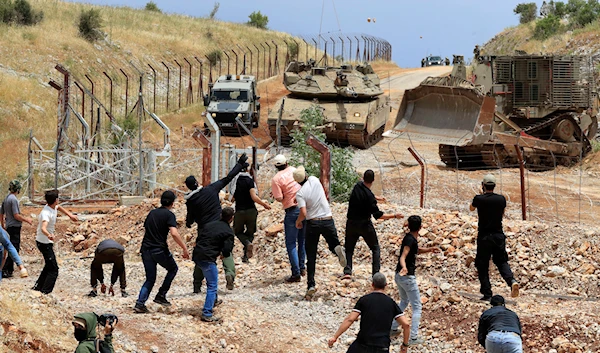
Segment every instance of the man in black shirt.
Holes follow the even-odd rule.
[[[485,348],[488,353],[501,352],[522,353],[522,329],[520,321],[517,314],[505,307],[505,301],[503,297],[499,295],[494,295],[490,301],[492,307],[484,312],[480,318],[478,330],[478,342]]]
[[[395,320],[403,329],[403,337],[402,352],[406,352],[408,346],[409,332],[409,323],[403,313],[398,307],[392,298],[385,294],[385,289],[387,284],[385,276],[380,273],[375,273],[372,278],[372,292],[360,298],[356,304],[352,312],[346,317],[333,337],[328,340],[329,347],[332,347],[339,337],[361,316],[360,328],[357,338],[348,349],[347,353],[378,353],[389,352],[390,340],[389,322]]]
[[[483,295],[481,300],[489,301],[492,296],[491,284],[489,278],[489,262],[491,258],[498,269],[500,274],[511,289],[511,296],[516,298],[519,294],[519,284],[515,279],[508,263],[508,256],[506,250],[506,238],[503,232],[502,225],[502,220],[506,206],[506,200],[504,196],[494,193],[496,182],[494,175],[489,174],[484,177],[482,184],[482,194],[475,196],[470,207],[471,211],[477,210],[479,220],[478,225],[477,250],[475,265],[477,269],[480,283],[480,291]]]
[[[185,195],[187,211],[186,220],[186,225],[189,229],[195,221],[198,226],[198,234],[200,234],[203,228],[207,223],[220,220],[222,209],[219,196],[219,192],[229,184],[243,169],[248,167],[247,158],[245,153],[240,156],[237,163],[228,174],[227,176],[207,186],[199,186],[195,177],[190,175],[185,181],[186,186],[190,189],[189,193]],[[222,259],[226,277],[227,285],[227,289],[231,290],[234,288],[235,268],[233,257],[229,256]],[[196,266],[193,273],[193,289],[194,293],[199,293],[204,277],[200,268]]]
[[[161,266],[167,270],[167,274],[153,302],[166,306],[172,305],[166,298],[166,294],[170,288],[171,284],[177,273],[178,267],[173,257],[168,248],[167,241],[168,234],[170,233],[175,241],[182,249],[184,259],[189,259],[189,254],[186,245],[180,236],[177,229],[177,224],[175,215],[170,211],[176,198],[175,194],[171,191],[165,191],[161,196],[161,207],[150,211],[144,223],[145,232],[140,251],[146,274],[146,280],[141,289],[133,311],[140,313],[147,313],[148,309],[145,305],[156,280],[157,270],[157,264]]]
[[[245,167],[234,181],[231,193],[235,202],[235,213],[233,221],[233,226],[235,234],[243,245],[244,249],[244,254],[242,258],[242,262],[247,263],[249,258],[253,257],[253,245],[254,235],[256,231],[256,225],[258,212],[256,208],[255,203],[259,204],[269,211],[271,209],[270,205],[259,198],[257,194],[257,188],[252,176],[248,173]]]
[[[111,277],[111,284],[108,292],[114,296],[114,291],[113,287],[117,280],[119,279],[122,296],[127,298],[128,294],[126,291],[126,279],[124,257],[125,248],[113,239],[105,239],[99,243],[96,249],[94,259],[91,265],[91,281],[92,291],[87,295],[90,297],[97,297],[97,286],[99,281],[101,285],[101,292],[105,294],[106,288],[104,281],[103,264],[112,263],[113,267]]]
[[[354,187],[349,200],[347,216],[345,245],[347,264],[344,270],[344,278],[351,278],[352,272],[352,259],[355,247],[358,240],[362,236],[372,253],[372,275],[380,271],[380,249],[376,232],[371,220],[371,215],[376,219],[385,220],[395,218],[401,218],[402,214],[385,214],[377,207],[377,200],[371,189],[375,176],[373,170],[367,170],[364,174],[362,183],[360,180]]]

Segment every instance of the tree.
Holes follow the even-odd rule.
[[[248,25],[262,29],[267,29],[268,20],[268,16],[264,15],[259,11],[255,11],[250,14],[249,17],[250,20],[247,23]]]
[[[544,40],[550,37],[558,32],[560,28],[560,20],[557,16],[553,15],[548,15],[547,17],[542,19],[537,22],[535,28],[534,33],[534,37],[537,39]]]
[[[557,1],[555,2],[554,3],[554,15],[560,19],[564,18],[567,13],[567,7],[565,3],[561,1]]]
[[[42,21],[44,15],[42,11],[35,11],[27,0],[17,0],[13,2],[10,0],[0,0],[0,21],[7,24],[30,25],[34,25]]]
[[[155,2],[151,1],[145,5],[145,10],[148,11],[156,12],[160,13],[162,12]]]
[[[82,11],[79,18],[79,23],[78,27],[79,33],[82,37],[91,42],[102,38],[104,34],[101,29],[102,27],[102,20],[101,15],[99,10],[95,9],[90,9],[86,11]]]
[[[219,9],[220,5],[220,3],[219,2],[215,2],[211,11],[209,15],[209,19],[214,19]]]
[[[536,3],[531,2],[533,3],[522,3],[517,5],[513,11],[514,11],[514,13],[520,16],[520,23],[523,24],[528,23],[536,19],[537,15],[537,7]]]

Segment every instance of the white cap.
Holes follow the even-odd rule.
[[[496,184],[496,180],[495,176],[491,174],[487,174],[483,179],[483,184],[486,185],[494,185]]]
[[[286,164],[287,162],[287,160],[285,156],[281,154],[279,154],[275,156],[274,159],[275,166],[282,166]]]
[[[293,173],[293,177],[296,182],[300,183],[304,181],[306,177],[306,175],[305,168],[302,166],[298,166]]]

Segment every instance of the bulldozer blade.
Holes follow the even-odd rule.
[[[429,84],[424,84],[427,80],[419,86],[413,89],[405,91],[402,101],[394,126],[394,134],[406,139],[458,146],[464,146],[474,144],[482,144],[490,141],[495,109],[495,100],[484,95],[475,88]]]

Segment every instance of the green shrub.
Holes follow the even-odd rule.
[[[248,25],[262,29],[267,29],[268,20],[268,16],[264,15],[259,11],[255,11],[250,14],[249,17],[250,20],[247,23]]]
[[[517,5],[513,11],[514,11],[514,13],[520,16],[520,23],[523,24],[528,23],[534,20],[537,16],[537,7],[536,3],[530,2],[532,3],[522,3]]]
[[[544,40],[552,36],[557,33],[560,29],[561,25],[560,24],[560,19],[556,16],[552,15],[548,15],[547,17],[540,20],[536,23],[534,31],[534,37],[537,39]]]
[[[149,1],[145,6],[145,10],[147,11],[151,11],[160,13],[162,12],[160,9],[157,5],[157,4],[152,1]]]
[[[0,20],[4,23],[8,24],[29,25],[34,25],[42,21],[44,15],[42,11],[35,11],[27,0],[15,0],[14,2],[11,0],[0,0]]]
[[[293,139],[291,144],[292,152],[290,160],[292,165],[304,165],[308,175],[320,176],[320,154],[306,143],[307,136],[311,133],[320,140],[325,141],[326,136],[319,127],[324,125],[324,118],[321,107],[314,105],[309,108],[302,111],[299,119],[301,122],[300,128],[292,131],[291,136]],[[360,179],[352,164],[353,153],[350,149],[329,145],[331,152],[331,172],[330,197],[331,201],[344,202],[348,200],[354,184]]]
[[[297,43],[293,41],[289,41],[287,44],[288,52],[289,52],[290,60],[294,59],[292,58],[297,58],[297,56],[299,52],[299,48]]]
[[[219,2],[215,2],[211,11],[209,15],[209,19],[214,19],[219,9],[220,5],[220,3]]]
[[[215,49],[208,54],[207,57],[211,66],[213,67],[221,60],[222,56],[222,51],[217,49]]]
[[[583,27],[591,23],[597,19],[599,15],[599,7],[597,1],[590,1],[579,8],[579,10],[573,15],[574,21],[579,26]]]
[[[99,10],[95,9],[89,9],[91,10],[84,11],[80,14],[78,27],[79,33],[82,37],[91,42],[95,41],[102,38],[104,34],[101,29],[102,29],[102,20],[101,15]]]
[[[553,11],[554,15],[560,19],[564,18],[567,13],[567,7],[565,3],[561,1],[556,1],[558,2],[554,2],[554,7]]]

